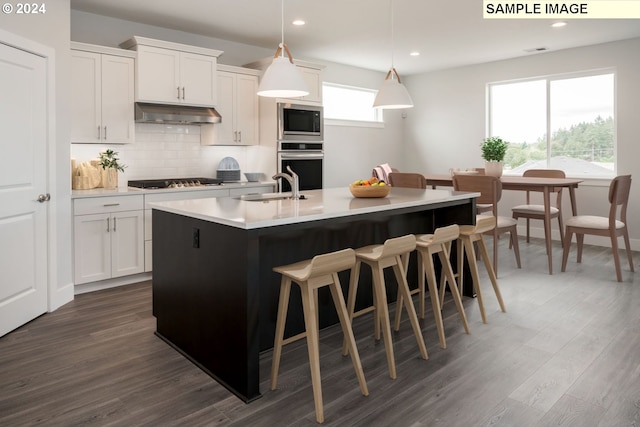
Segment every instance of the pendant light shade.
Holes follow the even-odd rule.
[[[306,83],[299,69],[293,64],[291,55],[287,47],[283,44],[277,51],[272,63],[266,70],[261,80],[257,94],[264,97],[280,97],[287,98],[304,96],[309,94]],[[281,55],[283,50],[287,52],[288,59]]]
[[[377,94],[373,104],[373,108],[388,109],[395,109],[410,108],[414,106],[411,98],[406,88],[402,83],[399,75],[393,64],[394,38],[394,29],[393,0],[391,0],[391,14],[391,46],[392,44],[391,66]]]
[[[401,82],[396,70],[393,67],[388,73],[375,98],[373,106],[374,108],[395,109],[410,108],[414,106],[411,98],[405,86]]]
[[[300,70],[294,65],[292,55],[284,41],[284,0],[281,0],[281,41],[272,61],[262,77],[257,93],[259,96],[268,97],[280,97],[287,98],[304,96],[309,94],[308,88]],[[283,57],[285,52],[288,58]]]

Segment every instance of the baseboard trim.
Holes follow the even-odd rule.
[[[142,273],[113,279],[109,279],[101,281],[82,284],[73,286],[75,295],[107,289],[115,287],[133,284],[149,280],[152,278],[152,273],[148,272],[149,273]]]

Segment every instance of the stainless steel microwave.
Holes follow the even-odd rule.
[[[314,105],[306,105],[280,102],[277,106],[278,114],[278,139],[281,141],[313,141],[322,142],[324,126],[323,123],[323,107]]]

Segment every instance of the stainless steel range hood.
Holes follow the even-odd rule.
[[[221,116],[213,107],[201,107],[144,103],[137,102],[135,105],[135,121],[143,123],[183,124],[212,124],[221,122]]]

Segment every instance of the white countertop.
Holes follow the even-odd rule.
[[[456,192],[450,189],[426,190],[403,188],[393,188],[386,198],[354,198],[347,187],[300,192],[307,198],[303,200],[246,201],[231,197],[173,201],[148,204],[151,208],[243,229],[254,229],[319,220],[426,205],[478,197],[479,193]]]
[[[232,189],[248,187],[276,186],[276,181],[250,182],[243,181],[241,182],[227,182],[221,185],[211,185],[195,187],[180,188],[146,189],[131,187],[119,187],[115,189],[111,189],[97,188],[85,190],[72,190],[71,195],[72,199],[95,197],[131,195],[152,194],[156,194],[191,191],[202,191],[220,189]]]

